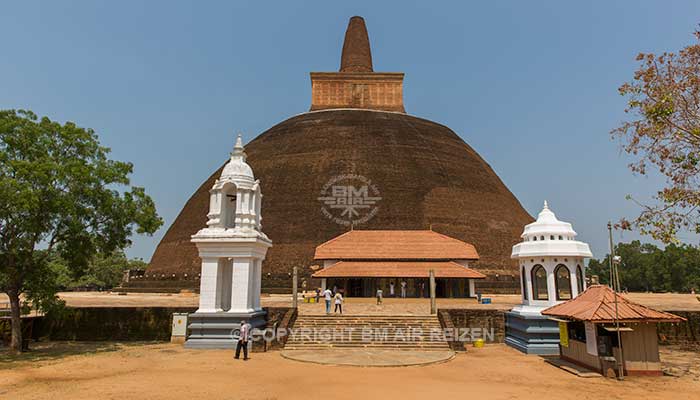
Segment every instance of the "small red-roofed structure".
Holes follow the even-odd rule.
[[[656,328],[656,324],[661,322],[674,323],[685,321],[682,317],[667,312],[655,310],[628,300],[625,296],[614,292],[610,287],[602,285],[592,285],[576,298],[543,310],[542,314],[560,322],[560,355],[562,359],[591,369],[606,375],[609,369],[615,370],[615,362],[620,359],[619,343],[617,337],[618,325],[624,354],[624,375],[662,375]]]

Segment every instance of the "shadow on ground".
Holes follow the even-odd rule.
[[[75,355],[88,355],[116,351],[125,347],[137,345],[136,343],[131,343],[127,344],[112,342],[73,342],[54,341],[50,342],[44,342],[32,343],[29,351],[17,355],[10,352],[8,348],[0,348],[0,370],[12,368],[20,363],[56,360]]]

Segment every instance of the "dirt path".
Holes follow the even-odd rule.
[[[629,378],[623,382],[602,378],[579,378],[546,364],[540,357],[523,355],[503,345],[492,345],[463,354],[448,363],[419,367],[385,368],[332,367],[285,360],[276,352],[253,354],[253,359],[247,362],[233,360],[231,351],[207,350],[187,350],[177,345],[159,344],[122,346],[93,349],[98,353],[39,358],[29,361],[11,361],[3,358],[0,373],[0,398],[17,399],[169,399],[307,399],[312,398],[357,399],[391,398],[410,399],[484,398],[493,399],[570,399],[603,398],[626,399],[700,399],[700,380],[695,376],[648,378]],[[86,349],[73,349],[81,353]]]

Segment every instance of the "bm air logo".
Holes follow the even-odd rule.
[[[377,186],[372,181],[361,175],[349,174],[336,176],[330,179],[324,186],[321,191],[321,195],[317,199],[324,204],[321,209],[322,213],[329,219],[341,225],[357,225],[362,224],[370,220],[377,213],[379,208],[376,204],[382,199]]]

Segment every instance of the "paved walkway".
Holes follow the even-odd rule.
[[[456,357],[452,350],[436,351],[388,350],[368,349],[354,349],[350,350],[342,349],[334,349],[332,350],[282,350],[281,356],[288,359],[304,362],[328,365],[336,365],[366,367],[396,367],[424,365],[446,362]]]
[[[382,305],[377,305],[375,298],[346,298],[343,307],[343,315],[379,315],[412,316],[425,316],[430,315],[430,299],[406,298],[392,298],[384,299]],[[516,304],[513,297],[521,298],[518,296],[501,296],[498,301],[491,304],[478,304],[475,299],[438,299],[437,304],[438,308],[459,308],[509,310]],[[299,313],[302,315],[325,315],[325,305],[323,299],[320,303],[307,303],[299,302]],[[272,305],[276,302],[269,300],[262,302]],[[286,300],[288,304],[292,300]]]
[[[60,298],[66,301],[68,306],[77,307],[198,307],[199,296],[195,294],[177,294],[131,293],[125,296],[104,292],[64,292],[59,294]],[[427,315],[429,311],[429,299],[409,298],[405,299],[387,298],[382,306],[376,306],[375,298],[347,298],[344,310],[347,314],[378,315]],[[670,311],[693,310],[700,311],[700,302],[696,295],[669,293],[660,294],[644,293],[631,293],[627,296],[631,300],[656,309]],[[485,305],[479,304],[473,299],[437,299],[438,308],[459,308],[507,310],[520,302],[520,295],[495,295],[483,294],[492,299],[492,304]],[[263,306],[291,306],[291,295],[264,295],[261,300]],[[303,314],[321,314],[325,312],[323,302],[310,304],[299,301],[299,311]],[[0,308],[8,306],[9,300],[5,294],[0,293]]]

